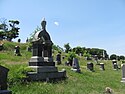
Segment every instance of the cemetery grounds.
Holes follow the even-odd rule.
[[[67,79],[65,80],[54,82],[40,82],[42,81],[36,82],[27,82],[22,79],[25,78],[25,73],[30,70],[28,67],[28,62],[30,59],[32,55],[32,53],[25,50],[28,44],[24,43],[13,43],[7,42],[5,45],[5,50],[0,52],[0,65],[2,65],[6,67],[10,70],[8,74],[8,90],[11,90],[13,94],[104,94],[105,89],[106,87],[110,87],[113,90],[114,94],[125,94],[125,84],[120,82],[122,78],[121,73],[121,69],[117,70],[113,70],[112,62],[109,60],[98,61],[101,63],[104,63],[105,65],[105,71],[101,71],[99,67],[101,66],[95,64],[97,63],[93,61],[87,61],[83,58],[85,57],[79,57],[78,55],[79,64],[80,62],[81,73],[78,73],[71,71],[71,66],[65,66],[64,64],[67,59],[66,57],[64,60],[63,60],[61,65],[55,65],[60,69],[58,70],[65,69],[66,69],[67,75]],[[15,45],[19,45],[21,49],[21,52],[22,56],[14,56],[13,48]],[[86,69],[87,62],[93,62],[94,64],[94,68],[95,72],[90,72],[90,71]],[[57,53],[57,51],[54,51],[54,60]],[[62,53],[62,56],[66,54],[67,53]],[[120,67],[120,60],[118,63]]]

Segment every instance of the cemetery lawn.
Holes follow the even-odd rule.
[[[10,70],[8,74],[8,85],[9,85],[8,89],[12,91],[13,94],[105,94],[102,92],[104,92],[106,87],[110,87],[114,92],[116,94],[125,94],[125,84],[120,82],[122,77],[121,76],[121,69],[117,70],[119,71],[113,70],[112,64],[110,60],[104,61],[99,61],[102,62],[105,64],[105,71],[101,71],[99,68],[99,65],[95,65],[97,64],[93,61],[90,61],[94,63],[94,68],[95,72],[91,72],[86,69],[86,63],[89,62],[83,59],[85,58],[81,57],[78,57],[80,65],[81,71],[81,73],[76,73],[72,71],[70,66],[65,66],[64,63],[67,60],[65,59],[63,60],[61,65],[55,65],[57,66],[59,70],[64,69],[66,69],[67,75],[67,79],[65,80],[60,81],[56,82],[25,82],[24,83],[23,78],[25,78],[25,72],[31,69],[26,68],[28,67],[28,62],[31,56],[31,52],[26,52],[28,51],[24,50],[26,48],[27,44],[20,44],[22,47],[21,52],[22,56],[14,56],[13,49],[13,48],[8,47],[9,49],[0,52],[0,65],[2,65],[6,67]],[[17,45],[13,43],[8,45]],[[120,66],[120,61],[119,64]],[[63,54],[65,54],[64,52]]]

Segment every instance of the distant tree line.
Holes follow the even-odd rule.
[[[6,21],[8,20],[1,18],[0,21],[0,40],[4,40],[4,39],[9,41],[13,41],[11,40],[14,39],[18,37],[19,35],[19,29],[21,29],[15,26],[18,25],[19,25],[19,21],[17,20],[11,20],[7,21],[9,22],[9,24],[8,26]]]

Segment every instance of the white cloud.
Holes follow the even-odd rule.
[[[59,23],[58,22],[54,22],[55,25],[58,26],[59,26]]]

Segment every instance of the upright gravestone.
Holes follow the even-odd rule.
[[[122,66],[122,78],[121,82],[125,83],[125,64],[122,64],[121,68]]]
[[[100,70],[105,70],[104,65],[104,63],[100,63]]]
[[[33,55],[30,60],[29,63],[29,67],[33,68],[35,72],[28,72],[27,75],[29,80],[41,80],[56,79],[61,79],[66,77],[66,72],[65,70],[58,72],[57,66],[56,68],[55,66],[55,62],[53,62],[52,53],[52,46],[53,44],[51,40],[50,36],[46,30],[46,23],[45,19],[44,19],[41,24],[42,26],[42,31],[38,31],[34,36],[34,38],[32,42],[32,44],[33,50],[32,48]]]
[[[7,77],[9,69],[6,68],[0,65],[0,94],[11,94],[12,92],[8,90],[7,89]]]
[[[73,62],[71,70],[77,72],[81,72],[78,60],[77,58],[73,58]]]
[[[94,66],[92,62],[88,62],[87,65],[87,69],[91,71],[94,71]]]
[[[58,53],[56,56],[56,61],[58,65],[61,64],[61,53]]]
[[[112,60],[113,68],[114,70],[118,70],[117,60],[116,62],[116,60]]]
[[[21,56],[20,52],[20,48],[17,44],[17,46],[15,46],[15,48],[14,52],[15,56]]]

